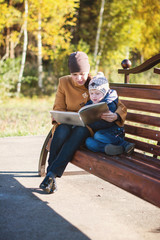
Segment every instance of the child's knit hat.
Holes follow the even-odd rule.
[[[69,57],[68,64],[70,72],[70,73],[79,72],[89,72],[90,70],[90,66],[87,54],[83,52],[79,51],[71,53]]]
[[[104,95],[106,95],[109,89],[109,84],[107,79],[101,74],[97,74],[96,76],[92,78],[92,79],[89,83],[89,92],[92,88],[93,89],[101,91]]]

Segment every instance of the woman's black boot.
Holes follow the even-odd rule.
[[[40,188],[44,191],[50,194],[51,193],[55,193],[53,192],[57,191],[56,181],[54,177],[50,174],[48,173],[40,185]]]

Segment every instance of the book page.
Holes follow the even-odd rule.
[[[79,112],[80,115],[82,119],[85,124],[89,124],[94,122],[98,120],[100,120],[102,113],[106,112],[110,111],[109,110],[108,106],[106,102],[102,102],[100,103],[88,105],[84,107],[81,108]],[[86,108],[87,107],[89,108]]]
[[[74,112],[69,112],[65,111],[67,112],[61,111],[50,111],[51,114],[57,122],[62,123],[68,124],[71,125],[81,126],[85,126],[85,125],[82,120],[79,114],[80,113]]]
[[[81,112],[87,110],[89,108],[97,108],[97,106],[105,105],[108,103],[104,102],[100,102],[98,103],[92,104],[81,107],[79,111],[77,112]],[[107,106],[108,108],[108,105]]]

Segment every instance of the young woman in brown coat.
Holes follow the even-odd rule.
[[[91,135],[91,129],[87,127],[74,126],[66,124],[60,124],[56,123],[53,118],[53,125],[55,129],[50,148],[47,171],[47,175],[40,185],[41,189],[48,193],[53,193],[57,190],[56,183],[56,177],[61,177],[68,163],[71,161],[74,154],[79,147],[85,142],[86,138]],[[84,52],[73,52],[69,57],[68,65],[71,75],[65,76],[60,78],[53,109],[61,111],[73,111],[77,112],[80,108],[86,104],[89,99],[88,84],[91,79],[89,74],[90,68],[88,57]],[[117,125],[123,126],[126,117],[127,111],[125,106],[119,101],[118,103],[118,107],[115,113],[110,112],[103,114],[103,119],[109,122],[116,121]]]

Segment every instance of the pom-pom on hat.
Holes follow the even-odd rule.
[[[87,54],[83,52],[78,51],[76,52],[71,53],[69,57],[68,64],[70,72],[70,73],[79,72],[89,72],[90,70],[90,66]]]
[[[106,95],[109,89],[109,85],[108,81],[105,77],[104,75],[98,74],[94,77],[93,77],[89,84],[89,91],[93,89],[101,91],[104,95]]]

